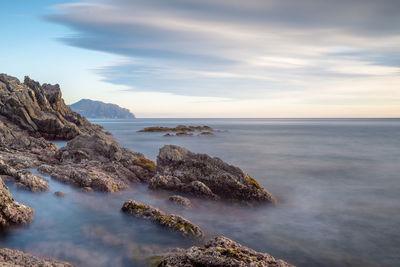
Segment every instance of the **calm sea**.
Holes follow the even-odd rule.
[[[159,150],[164,144],[177,144],[196,152],[218,157],[245,170],[279,200],[280,204],[274,207],[268,205],[255,208],[235,206],[199,200],[194,201],[196,208],[192,210],[182,210],[167,203],[168,192],[150,192],[145,185],[133,185],[132,189],[115,194],[85,194],[70,186],[51,180],[49,193],[35,194],[15,189],[11,184],[10,189],[15,199],[34,208],[36,213],[34,222],[28,228],[17,228],[1,235],[0,246],[20,249],[73,262],[81,266],[136,266],[145,263],[137,259],[146,253],[165,251],[172,246],[188,247],[193,244],[177,235],[145,221],[120,214],[120,208],[126,199],[133,199],[157,206],[167,211],[183,215],[203,228],[209,236],[224,235],[256,250],[265,252],[299,266],[400,266],[400,120],[394,119],[155,119],[137,119],[133,120],[93,120],[114,134],[122,145],[155,160]],[[179,124],[208,125],[218,130],[215,136],[163,137],[161,133],[138,133],[137,130],[150,126],[175,126]],[[57,198],[52,194],[56,191],[68,193],[66,198]]]

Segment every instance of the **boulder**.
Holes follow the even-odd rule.
[[[202,247],[195,247],[195,246],[185,250],[178,250],[161,258],[157,263],[157,266],[162,267],[172,267],[179,266],[186,267],[197,266],[220,267],[224,266],[237,267],[253,266],[256,267],[291,267],[292,265],[282,260],[278,260],[268,254],[255,251],[247,247],[241,245],[223,236],[219,236],[209,241]]]
[[[266,202],[275,203],[276,201],[269,192],[259,185],[257,181],[237,167],[230,165],[215,157],[213,158],[205,154],[196,154],[184,148],[173,145],[167,145],[161,148],[157,160],[156,175],[149,181],[149,189],[162,189],[175,191],[212,199],[223,199],[232,201],[248,203],[257,202]]]
[[[176,195],[172,195],[174,196],[170,196],[168,199],[170,202],[175,204],[186,208],[190,208],[192,205],[191,201],[189,199],[182,196]]]
[[[4,183],[2,179],[0,179],[0,228],[7,227],[11,225],[22,224],[27,224],[31,222],[33,218],[34,213],[33,209],[25,205],[21,204],[14,200],[8,188]]]
[[[73,265],[69,263],[65,262],[58,261],[51,259],[44,259],[40,257],[17,250],[15,250],[4,248],[0,248],[0,265],[6,267],[21,267],[25,266],[34,267],[73,267]]]
[[[181,233],[182,235],[191,239],[197,240],[201,240],[204,238],[204,234],[202,230],[198,226],[186,219],[178,215],[172,214],[168,214],[156,208],[149,205],[143,204],[133,200],[127,200],[122,207],[122,211],[140,218],[146,219],[150,220],[156,224],[163,226],[169,229],[169,230]]]

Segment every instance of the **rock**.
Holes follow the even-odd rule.
[[[26,170],[17,170],[7,164],[4,163],[4,161],[0,160],[0,175],[6,175],[10,177],[14,182],[15,180],[15,185],[20,188],[32,191],[33,192],[38,192],[47,191],[49,190],[48,181],[44,179],[39,176],[33,174]]]
[[[174,134],[168,133],[167,133],[162,136],[166,137],[170,137],[174,136]]]
[[[173,203],[177,205],[184,206],[182,207],[190,208],[192,205],[191,201],[187,198],[177,195],[172,195],[174,196],[170,196],[168,200]]]
[[[27,224],[31,222],[33,218],[34,213],[33,209],[27,206],[21,204],[14,200],[8,188],[4,183],[2,179],[0,179],[0,228],[7,227],[14,224]]]
[[[179,125],[173,128],[156,126],[148,127],[138,131],[139,132],[184,132],[203,131],[213,131],[213,128],[212,128],[208,126],[191,126]]]
[[[115,104],[106,103],[99,101],[95,101],[88,99],[81,99],[81,100],[69,106],[72,110],[78,113],[87,118],[98,118],[103,119],[101,118],[118,119],[135,119],[135,117],[127,108],[122,108]]]
[[[269,254],[257,252],[247,247],[241,245],[223,236],[219,236],[209,241],[202,247],[195,247],[195,246],[185,250],[179,250],[176,252],[169,254],[157,262],[157,266],[164,267],[182,266],[187,267],[194,266],[222,267],[223,266],[242,267],[247,266],[272,267],[291,267],[292,265],[282,260],[277,260]]]
[[[133,200],[127,200],[122,207],[122,211],[140,218],[147,219],[159,225],[166,227],[171,230],[181,233],[184,236],[196,240],[200,240],[204,238],[204,233],[199,227],[188,220],[178,215],[172,214],[168,214],[154,207],[137,202]]]
[[[176,135],[177,136],[193,136],[193,133],[185,131],[179,131],[181,132],[177,132]]]
[[[205,131],[200,133],[199,132],[199,136],[209,136],[214,135],[214,133],[209,131]]]
[[[258,182],[240,169],[224,162],[218,158],[213,158],[204,154],[196,154],[184,148],[173,145],[167,145],[161,148],[157,160],[157,174],[149,181],[149,189],[162,189],[176,191],[213,199],[223,199],[247,203],[258,202],[266,202],[275,203],[276,201],[267,191],[258,184]]]
[[[53,193],[55,194],[54,195],[61,198],[65,197],[67,195],[65,193],[58,191],[57,191]]]
[[[55,179],[74,184],[80,187],[90,187],[98,191],[113,192],[128,188],[131,182],[146,182],[155,174],[155,163],[147,159],[143,155],[121,147],[113,137],[100,132],[92,135],[80,135],[68,142],[67,146],[60,149],[54,155],[55,164],[51,166],[47,165],[43,165],[38,168],[38,171],[48,174]]]
[[[14,250],[5,248],[0,248],[0,265],[6,267],[21,267],[25,266],[34,267],[73,267],[73,265],[69,263],[65,262],[58,261],[50,259],[44,259],[18,250]]]
[[[90,134],[102,130],[101,126],[92,124],[84,118],[70,109],[64,102],[61,96],[61,91],[58,85],[45,84],[41,85],[37,82],[32,80],[27,76],[22,84],[18,79],[4,74],[0,74],[0,82],[2,85],[0,91],[0,114],[12,122],[21,129],[27,131],[31,136],[38,137],[43,137],[47,139],[57,139],[68,140],[73,138],[80,134],[85,133]]]

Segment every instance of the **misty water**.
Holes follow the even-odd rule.
[[[138,119],[130,121],[120,120],[93,120],[115,135],[122,145],[155,160],[160,147],[166,144],[177,144],[193,151],[219,157],[227,162],[240,167],[258,180],[261,185],[278,198],[280,203],[276,206],[245,207],[194,199],[194,209],[185,211],[165,201],[171,193],[149,191],[145,185],[133,184],[130,190],[113,194],[85,193],[74,187],[60,183],[50,178],[50,192],[32,193],[14,188],[12,184],[8,184],[15,199],[35,209],[35,219],[30,226],[11,229],[1,235],[0,246],[19,249],[72,262],[80,266],[136,266],[145,264],[141,256],[165,251],[173,247],[187,247],[194,245],[177,234],[146,221],[121,214],[120,209],[125,200],[132,199],[156,206],[166,211],[182,215],[200,226],[209,236],[224,235],[242,244],[259,251],[265,252],[299,266],[400,266],[400,120],[393,119],[359,120],[332,119],[328,120],[307,119]],[[137,130],[150,126],[175,126],[180,124],[209,125],[218,130],[216,136],[164,137],[162,133],[138,133]],[[67,193],[65,198],[54,197],[55,190]]]

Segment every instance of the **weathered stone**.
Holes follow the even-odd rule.
[[[48,181],[38,176],[33,174],[26,170],[17,170],[7,164],[4,163],[4,161],[0,160],[0,175],[6,175],[10,177],[14,181],[16,186],[23,189],[29,190],[33,192],[40,192],[49,190]]]
[[[292,265],[282,260],[278,260],[266,253],[257,252],[247,247],[241,245],[225,237],[221,236],[208,241],[203,247],[194,247],[184,250],[179,250],[176,252],[166,255],[157,262],[157,266],[162,267],[193,267],[197,266],[220,267],[226,266],[239,267],[251,266],[258,267],[291,267]]]
[[[73,138],[82,133],[93,133],[100,130],[100,126],[92,124],[84,118],[70,109],[64,102],[61,96],[61,91],[58,85],[45,84],[41,85],[37,82],[32,80],[28,77],[25,77],[24,83],[20,83],[18,79],[4,74],[0,74],[0,81],[4,85],[1,90],[0,99],[1,106],[0,113],[2,115],[22,129],[28,131],[31,136],[38,137],[43,137],[47,139],[59,139],[68,140]]]
[[[0,179],[0,227],[5,227],[16,224],[27,224],[32,221],[34,213],[33,209],[27,206],[21,204],[14,200],[6,185],[4,183],[2,179]]]
[[[204,154],[196,154],[182,147],[171,145],[167,145],[160,149],[160,152],[157,158],[157,174],[149,181],[149,188],[154,189],[162,189],[171,190],[208,198],[215,199],[219,198],[228,200],[248,203],[255,202],[268,202],[275,203],[276,201],[267,191],[258,184],[258,182],[240,169],[224,162],[218,158],[213,158]]]
[[[122,211],[140,218],[148,219],[157,224],[168,228],[169,229],[180,233],[184,236],[192,239],[199,240],[204,239],[204,234],[202,230],[198,226],[186,219],[178,215],[172,214],[168,214],[154,207],[137,202],[133,200],[127,200],[122,207]]]
[[[189,199],[182,196],[177,195],[173,195],[168,198],[169,201],[177,205],[182,206],[186,208],[190,208],[192,205],[191,201]]]
[[[44,259],[34,255],[22,252],[23,251],[9,249],[5,248],[0,248],[0,265],[6,267],[21,267],[25,266],[34,267],[73,267],[73,265],[69,263],[65,262],[58,261],[51,259]]]

